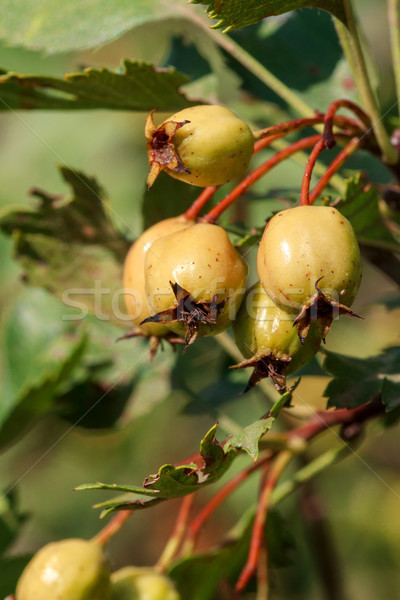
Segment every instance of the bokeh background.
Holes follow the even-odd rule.
[[[177,362],[174,372],[195,367],[198,377],[189,384],[200,397],[205,375],[212,367],[218,348],[213,340],[202,340],[183,357],[176,358],[168,349],[160,364],[156,358],[153,372],[135,390],[131,417],[111,430],[93,430],[73,426],[55,416],[46,416],[0,456],[1,489],[16,485],[21,509],[29,516],[10,552],[33,552],[46,542],[67,537],[92,537],[104,525],[90,505],[105,498],[104,493],[71,491],[82,482],[99,481],[139,484],[162,464],[180,461],[198,450],[199,440],[219,416],[211,406],[208,412],[198,411],[182,390],[175,390],[168,369]],[[32,206],[34,201],[27,191],[36,186],[53,193],[67,192],[55,166],[60,163],[96,176],[109,194],[115,225],[131,239],[143,230],[142,207],[147,169],[144,134],[145,114],[101,111],[39,111],[3,112],[0,116],[0,206]],[[327,471],[314,483],[328,519],[349,599],[380,600],[397,598],[400,587],[400,532],[399,425],[384,431],[373,422],[357,454]],[[201,60],[185,60],[185,39],[161,24],[146,25],[95,51],[47,56],[43,53],[0,46],[0,67],[21,73],[59,76],[92,65],[116,68],[124,57],[149,61],[160,66],[173,64],[193,77],[206,68]],[[390,281],[373,267],[365,263],[363,286],[355,310],[366,317],[365,321],[345,320],[335,323],[328,341],[328,349],[356,356],[371,356],[390,344],[400,343],[400,309],[388,310],[380,301],[397,293]],[[313,556],[313,542],[300,492],[282,504],[281,511],[297,543],[292,552],[293,565],[274,573],[273,598],[314,600],[323,597]],[[171,530],[179,503],[173,501],[134,515],[110,544],[109,553],[114,569],[127,564],[150,565],[156,561]],[[390,64],[388,34],[382,14],[382,0],[359,0],[355,3],[381,77],[381,99],[384,110],[394,114],[394,89]],[[12,258],[12,240],[0,235],[0,325],[25,292],[19,265]],[[244,513],[257,494],[257,482],[250,481],[232,496],[210,522],[202,538],[202,547],[215,542]],[[305,376],[296,392],[296,408],[292,411],[297,422],[309,412],[308,406],[322,407],[327,378]],[[265,398],[256,392],[244,397],[233,396],[226,404],[224,417],[245,425],[265,412]],[[281,188],[298,189],[303,167],[290,160],[270,174],[269,187],[278,190],[274,201],[279,202]],[[256,225],[263,221],[265,210],[262,182],[255,189],[261,200],[248,209],[238,206],[236,216],[243,214]],[[382,183],[391,177],[381,166],[361,156],[348,167],[369,169],[369,176]],[[123,354],[127,365],[131,359],[129,342],[115,346],[115,335],[105,336],[111,352]],[[284,110],[266,90],[262,92],[274,115],[284,117]],[[327,17],[312,11],[321,28],[321,35],[332,36]],[[336,441],[329,431],[311,451],[316,452]],[[234,34],[238,42],[250,43],[252,27]],[[8,347],[0,344],[0,371],[6,367]],[[195,503],[199,507],[214,490],[208,489]],[[247,458],[239,459],[234,471],[248,463]],[[39,326],[50,326],[44,313]],[[328,96],[318,108],[326,109]]]

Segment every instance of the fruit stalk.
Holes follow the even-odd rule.
[[[235,587],[235,594],[232,600],[238,600],[245,589],[249,581],[256,571],[264,536],[264,531],[271,495],[282,473],[293,456],[291,451],[286,450],[281,452],[271,467],[262,490],[258,505],[253,528],[248,558]]]
[[[314,146],[321,136],[317,134],[312,136],[304,138],[292,144],[283,150],[278,152],[246,177],[214,207],[201,219],[204,222],[214,223],[224,211],[228,208],[250,187],[259,179],[274,167],[293,154],[301,150]]]
[[[300,206],[305,206],[311,204],[309,196],[309,191],[311,180],[312,172],[315,164],[320,154],[326,147],[326,140],[322,135],[319,139],[315,145],[309,157],[304,174],[302,182],[300,197]]]
[[[167,570],[177,552],[185,535],[190,514],[191,509],[193,504],[194,494],[189,494],[183,498],[173,531],[158,561],[155,566],[156,570],[162,573]]]
[[[331,178],[340,168],[343,164],[361,145],[361,140],[356,137],[349,142],[327,168],[325,173],[316,184],[309,195],[309,204],[313,204],[326,186]]]
[[[125,511],[121,511],[114,516],[111,520],[92,540],[97,543],[101,546],[104,546],[122,527],[128,519],[133,513],[133,511]]]
[[[185,543],[184,550],[184,554],[190,554],[193,550],[195,546],[202,527],[212,514],[229,495],[254,472],[269,463],[271,459],[271,453],[267,453],[263,458],[244,469],[237,474],[222,487],[202,509],[193,520],[190,525],[188,531],[187,539]]]

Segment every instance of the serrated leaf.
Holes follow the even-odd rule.
[[[268,418],[261,419],[248,426],[238,433],[231,437],[229,441],[225,444],[224,450],[226,451],[230,448],[234,448],[238,450],[244,450],[255,462],[258,457],[258,449],[259,441],[271,428],[275,420],[272,416]]]
[[[6,7],[3,1],[2,16],[0,24],[0,38],[6,41],[8,45],[22,46],[33,49],[44,50],[49,53],[62,52],[99,46],[119,37],[133,27],[176,14],[179,8],[176,4],[169,0],[110,0],[106,2],[94,2],[90,0],[71,0],[62,4],[57,0],[42,0],[36,3],[29,0],[6,0]]]
[[[32,559],[32,555],[27,555],[11,556],[7,556],[0,558],[0,572],[2,575],[0,579],[0,597],[5,599],[14,592],[19,578],[27,564]]]
[[[360,243],[371,246],[390,250],[396,252],[400,252],[400,245],[385,225],[379,209],[379,194],[375,187],[371,184],[366,185],[362,183],[361,176],[357,176],[347,181],[345,195],[338,205],[339,210],[351,223],[358,238]]]
[[[65,307],[74,307],[80,311],[70,319],[82,320],[88,312],[95,313],[100,320],[110,320],[120,325],[124,318],[120,302],[115,303],[121,295],[122,263],[130,245],[114,228],[109,216],[108,202],[101,188],[94,179],[65,167],[60,167],[61,175],[72,188],[71,195],[67,198],[51,195],[39,190],[33,190],[33,194],[39,198],[39,204],[36,210],[3,209],[0,214],[0,230],[14,237],[15,253],[25,272],[25,281],[30,284],[47,290],[63,301]]]
[[[207,5],[207,11],[210,18],[218,21],[214,27],[219,28],[224,28],[225,32],[247,26],[256,23],[264,18],[278,15],[301,8],[315,8],[322,9],[332,14],[344,22],[346,21],[346,15],[342,0],[231,0],[225,3],[218,0],[190,0],[190,3]]]
[[[193,104],[178,90],[182,85],[188,82],[190,78],[172,69],[158,69],[149,63],[125,60],[118,71],[112,71],[105,68],[88,68],[80,73],[65,74],[63,79],[51,77],[18,74],[10,72],[0,76],[0,110],[21,109],[107,109],[136,111],[165,110],[178,110]]]
[[[383,403],[386,407],[386,411],[390,411],[400,405],[400,346],[389,347],[383,354],[363,359],[356,358],[325,351],[325,357],[323,365],[324,370],[333,376],[324,393],[324,397],[328,397],[328,406],[334,406],[338,408],[353,408],[371,400],[380,392]]]
[[[92,490],[96,489],[111,490],[131,493],[135,495],[151,496],[158,501],[181,497],[197,491],[221,478],[229,468],[237,453],[235,449],[230,448],[225,451],[215,439],[215,432],[218,425],[214,425],[205,436],[200,445],[200,454],[204,464],[201,468],[196,464],[187,464],[176,466],[169,464],[161,466],[158,472],[146,478],[142,488],[135,486],[100,483],[79,485],[76,490]],[[102,507],[106,513],[118,510],[133,510],[139,503],[141,508],[152,506],[151,502],[146,505],[141,499],[137,500],[134,496],[125,500],[118,497],[97,505]]]
[[[26,520],[27,516],[25,513],[21,513],[18,506],[18,500],[15,487],[7,490],[0,496],[0,555],[2,555],[16,538],[22,525]]]

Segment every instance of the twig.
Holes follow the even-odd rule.
[[[246,563],[240,575],[236,585],[233,600],[238,600],[246,587],[249,581],[256,571],[263,538],[265,525],[272,492],[276,485],[283,471],[294,454],[289,451],[282,451],[277,457],[276,461],[272,465],[261,493],[253,527],[249,553]]]
[[[191,508],[193,503],[194,494],[190,494],[183,498],[173,531],[158,561],[154,568],[160,572],[165,572],[174,558],[185,535],[186,530]]]
[[[102,546],[106,544],[122,527],[124,524],[133,513],[135,511],[128,510],[124,510],[117,513],[111,520],[92,540]]]

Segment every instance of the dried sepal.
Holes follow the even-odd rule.
[[[185,327],[185,342],[187,347],[194,342],[197,336],[198,331],[200,324],[207,324],[211,327],[216,324],[218,317],[229,298],[226,298],[218,302],[218,296],[214,295],[211,302],[196,302],[188,291],[181,287],[178,283],[169,282],[176,299],[176,306],[171,307],[145,319],[142,323],[152,322],[168,325],[168,323],[177,322],[183,323]]]
[[[191,173],[183,164],[178,155],[172,142],[172,140],[177,130],[190,121],[185,120],[181,122],[167,121],[158,127],[156,127],[153,117],[154,109],[147,117],[145,128],[145,134],[147,141],[147,152],[149,160],[150,170],[147,179],[147,185],[150,188],[161,171],[167,168],[173,171],[185,173]]]
[[[255,356],[230,367],[233,369],[240,369],[250,367],[254,368],[246,387],[242,393],[243,394],[250,390],[251,388],[256,386],[262,379],[269,378],[279,393],[283,393],[286,392],[286,377],[285,372],[287,367],[291,360],[291,357],[286,355],[282,356],[278,359],[272,353],[261,356]]]
[[[136,337],[142,337],[148,339],[149,341],[150,358],[153,359],[160,347],[163,351],[163,343],[164,341],[169,343],[175,352],[177,344],[184,344],[185,341],[172,332],[170,332],[161,336],[157,335],[150,335],[138,327],[120,337],[116,341],[118,342],[123,340],[130,339]]]
[[[319,289],[318,284],[324,278],[322,277],[315,282],[315,287],[316,293],[310,298],[308,303],[302,307],[301,311],[292,324],[297,327],[298,336],[303,345],[309,331],[312,322],[317,322],[320,335],[324,343],[326,337],[329,332],[333,319],[341,315],[345,315],[362,319],[362,317],[343,304],[337,302],[329,298]]]

